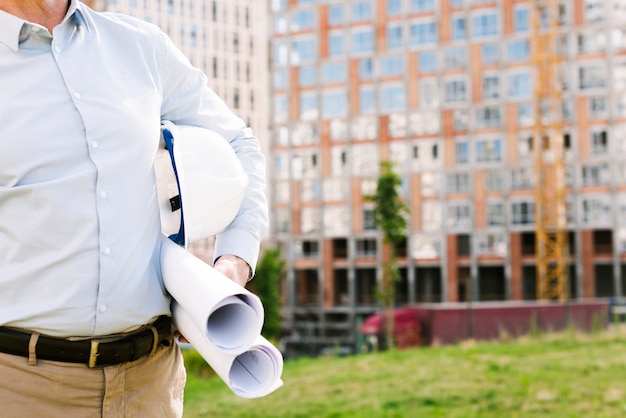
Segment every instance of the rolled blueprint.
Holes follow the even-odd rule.
[[[196,328],[216,347],[227,353],[240,354],[249,348],[260,334],[264,319],[263,305],[258,297],[222,274],[169,239],[163,236],[161,251],[161,268],[165,287],[178,304],[183,306],[195,323]]]
[[[244,351],[238,354],[224,352],[212,343],[197,326],[197,322],[193,318],[180,304],[173,302],[173,315],[174,325],[209,364],[218,375],[236,395],[246,398],[254,398],[266,396],[284,384],[281,378],[283,366],[283,360],[281,352],[262,336],[258,335],[252,345]]]

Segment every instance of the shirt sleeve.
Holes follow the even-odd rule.
[[[259,141],[253,132],[224,102],[208,85],[206,75],[192,66],[185,56],[173,44],[162,31],[162,63],[161,73],[162,102],[161,117],[174,123],[202,127],[215,131],[228,140],[241,162],[244,170],[248,176],[248,184],[240,210],[228,228],[216,237],[214,260],[222,255],[231,254],[238,256],[245,260],[254,271],[258,259],[261,240],[268,229],[268,208],[265,190],[265,161]]]

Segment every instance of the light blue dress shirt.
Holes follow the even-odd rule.
[[[161,119],[213,129],[229,140],[241,160],[250,180],[242,209],[230,227],[216,239],[215,257],[235,253],[254,267],[257,261],[260,241],[267,228],[267,205],[265,197],[265,162],[254,134],[207,86],[206,77],[192,66],[166,35],[155,26],[127,16],[94,12],[76,0],[72,0],[64,21],[51,34],[44,28],[0,11],[0,325],[24,328],[59,337],[104,335],[132,330],[160,315],[170,313],[170,299],[164,289],[159,266],[160,223],[152,163],[158,145]]]

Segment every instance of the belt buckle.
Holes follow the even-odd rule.
[[[91,340],[90,353],[88,363],[88,367],[91,368],[95,368],[97,364],[97,359],[99,355],[98,349],[99,350],[100,341],[96,340]]]

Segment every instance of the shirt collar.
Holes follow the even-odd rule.
[[[30,23],[25,20],[0,10],[0,42],[16,52],[19,50],[20,33],[24,24]],[[86,19],[79,0],[71,0],[65,17],[62,22],[63,23],[73,18],[74,25],[83,26],[89,31],[89,26]]]

